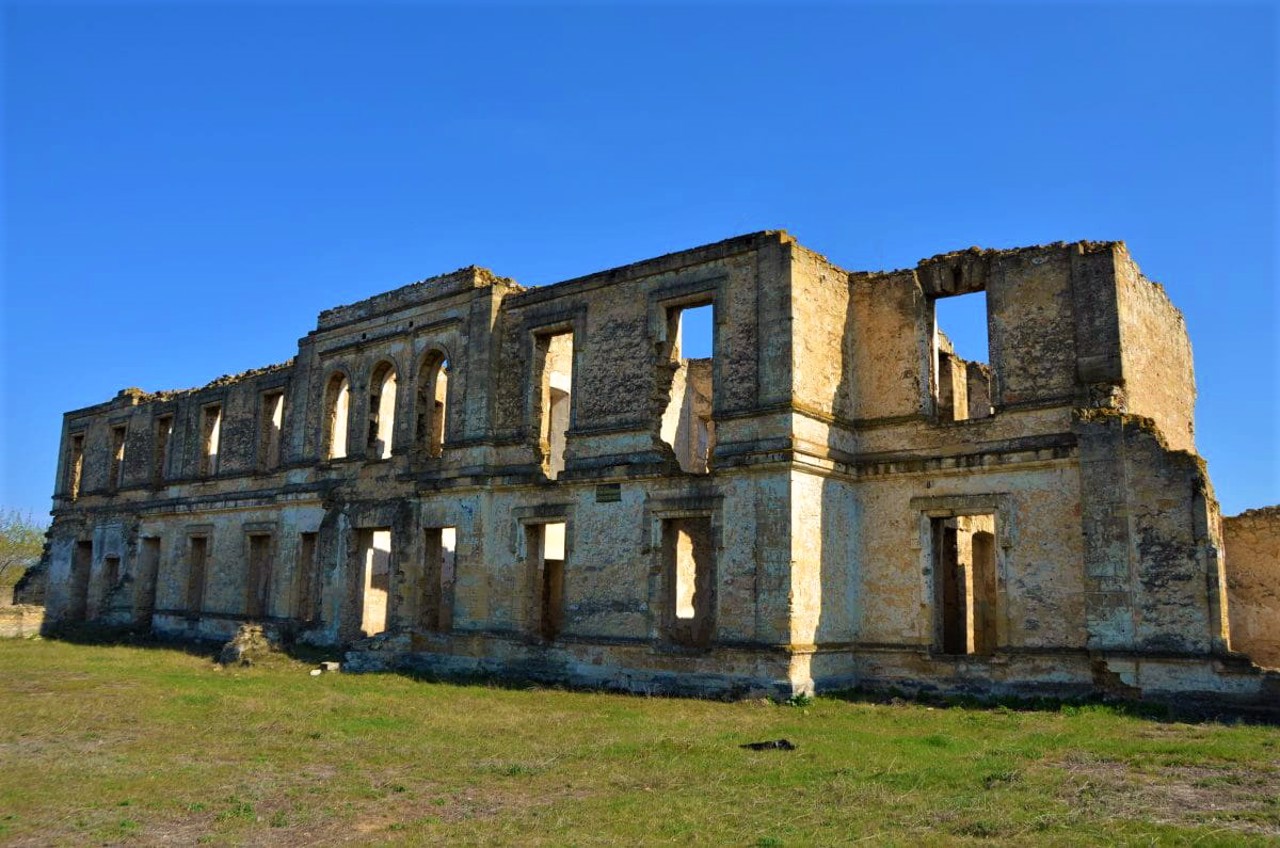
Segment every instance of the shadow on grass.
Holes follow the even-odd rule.
[[[46,626],[41,638],[88,646],[122,646],[176,652],[216,662],[226,640],[211,640],[161,636],[144,629],[103,625],[90,622],[78,622]],[[323,661],[340,660],[344,649],[337,647],[318,647],[298,642],[286,636],[281,642],[278,653],[303,664],[316,665]]]
[[[890,687],[883,689],[856,688],[825,693],[821,697],[853,703],[898,706],[909,704],[936,708],[989,712],[1055,712],[1071,715],[1094,712],[1164,723],[1210,723],[1275,725],[1280,724],[1280,714],[1274,710],[1188,699],[1179,702],[1167,701],[1123,699],[1101,694],[1079,698],[1032,696],[1021,697],[1012,695],[984,697],[972,694],[947,694],[923,689],[910,692]]]
[[[1175,701],[1125,699],[1100,694],[1082,698],[999,696],[988,697],[977,694],[947,694],[922,688],[911,691],[893,688],[855,688],[820,693],[822,699],[883,706],[919,705],[936,708],[992,712],[1055,712],[1070,715],[1095,712],[1159,722],[1250,724],[1280,726],[1280,705],[1262,708],[1191,698]],[[441,672],[418,666],[402,666],[366,674],[392,674],[417,682],[460,687],[480,687],[512,691],[592,692],[643,698],[675,698],[730,702],[753,698],[745,692],[728,691],[715,696],[704,692],[657,687],[650,691],[629,689],[619,686],[577,685],[566,683],[556,668],[543,673],[514,671],[459,671]],[[79,645],[122,646],[177,652],[217,662],[224,641],[157,636],[146,630],[81,622],[47,627],[42,637]],[[276,653],[302,664],[315,665],[325,661],[342,661],[346,646],[320,647],[299,642],[285,632]],[[796,696],[789,700],[774,700],[780,706],[805,706],[810,696]]]

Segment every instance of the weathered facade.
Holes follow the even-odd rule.
[[[1192,355],[1181,315],[1116,242],[946,253],[895,273],[846,272],[781,232],[762,232],[535,289],[472,267],[324,312],[292,361],[181,393],[122,392],[112,401],[65,415],[48,561],[47,613],[51,621],[86,618],[148,626],[163,634],[224,639],[247,619],[276,623],[315,643],[349,645],[349,666],[493,672],[639,690],[785,693],[859,684],[1007,692],[1205,693],[1248,700],[1275,696],[1276,679],[1231,650],[1221,522],[1203,461],[1194,453]],[[991,362],[963,362],[934,324],[937,300],[986,291]],[[713,311],[712,356],[682,356],[681,324],[691,309]]]

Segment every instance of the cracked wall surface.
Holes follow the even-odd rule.
[[[292,360],[179,392],[133,390],[65,415],[44,596],[49,626],[83,617],[188,638],[227,639],[244,621],[260,621],[310,643],[347,646],[350,668],[418,668],[440,673],[491,673],[646,691],[785,694],[866,683],[993,693],[1194,693],[1248,700],[1273,683],[1235,649],[1271,650],[1276,602],[1253,577],[1253,542],[1235,541],[1240,567],[1231,569],[1211,485],[1193,442],[1194,383],[1185,324],[1160,287],[1143,277],[1121,242],[941,253],[908,270],[849,273],[781,232],[760,232],[533,289],[473,266],[323,312]],[[963,361],[936,325],[938,300],[985,291],[991,361]],[[713,313],[711,357],[686,359],[679,343],[682,313],[705,306]]]

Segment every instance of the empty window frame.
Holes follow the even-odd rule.
[[[454,592],[456,577],[456,528],[451,527],[427,528],[424,532],[424,561],[420,604],[419,625],[424,629],[437,632],[449,632],[452,628]]]
[[[388,606],[392,568],[391,528],[371,528],[358,531],[359,559],[361,574],[360,606],[361,612],[361,630],[365,636],[373,636],[386,630],[388,621]]]
[[[567,433],[571,423],[573,380],[574,338],[571,329],[535,335],[535,381],[538,403],[536,409],[539,438],[538,442],[543,472],[551,479],[557,479],[564,468]]]
[[[347,457],[348,447],[348,434],[350,411],[350,384],[345,374],[339,373],[332,374],[326,385],[322,421],[322,456],[326,459],[338,459]]]
[[[667,391],[668,400],[662,414],[660,433],[662,440],[673,449],[681,469],[687,473],[704,474],[710,470],[710,459],[715,446],[714,403],[714,304],[709,301],[670,307],[667,312],[667,333],[666,354],[662,379],[669,380]]]
[[[187,564],[186,611],[189,618],[197,618],[203,610],[210,541],[207,535],[193,535],[188,538]]]
[[[219,403],[206,406],[202,408],[201,429],[201,445],[199,471],[201,477],[215,476],[218,472],[219,464],[220,436],[222,420],[222,407]]]
[[[989,655],[995,650],[997,638],[997,588],[995,539],[996,517],[993,513],[931,518],[935,592],[935,651],[951,655]]]
[[[262,618],[270,614],[270,595],[274,562],[274,540],[270,533],[249,533],[247,537],[247,569],[245,585],[245,613],[248,618]]]
[[[66,491],[70,499],[74,500],[79,497],[82,480],[84,456],[84,444],[85,438],[84,433],[70,434],[70,441],[67,465]]]
[[[161,539],[157,537],[142,537],[135,588],[134,609],[134,619],[136,624],[145,627],[151,626],[156,600],[156,595],[161,554]]]
[[[972,292],[967,294],[936,298],[933,302],[934,326],[932,343],[933,393],[936,417],[943,422],[985,418],[993,414],[992,399],[992,380],[988,336],[987,297],[985,292]]]
[[[283,391],[273,391],[262,394],[259,413],[258,468],[263,471],[275,470],[280,464],[283,429],[284,397]]]
[[[295,617],[304,623],[317,621],[319,612],[319,581],[317,555],[317,534],[313,532],[304,532],[299,535],[297,561],[297,596],[295,604]]]
[[[69,594],[67,612],[67,618],[72,621],[84,620],[87,613],[89,588],[93,557],[93,541],[77,541],[72,553],[71,572],[68,588]]]
[[[167,476],[174,423],[174,417],[170,415],[165,415],[156,418],[154,424],[154,433],[151,472],[152,483],[154,487],[158,488],[162,486]]]
[[[425,450],[429,456],[436,457],[441,456],[446,437],[449,362],[441,351],[431,351],[424,357],[418,374],[415,415],[415,446]]]
[[[397,390],[397,380],[395,367],[390,362],[382,362],[376,366],[371,376],[368,418],[367,456],[371,459],[386,459],[391,457],[394,437]]]
[[[115,491],[122,485],[124,470],[124,459],[127,430],[127,425],[122,424],[111,427],[111,452],[107,483],[109,491]]]
[[[567,525],[563,522],[525,524],[527,564],[532,580],[532,588],[528,617],[530,634],[545,640],[555,640],[563,630],[565,618],[565,574]]]
[[[711,516],[665,518],[662,523],[662,548],[666,589],[665,612],[667,638],[673,643],[690,647],[707,647],[714,636],[716,577],[714,534]]]

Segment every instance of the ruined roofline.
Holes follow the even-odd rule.
[[[795,240],[785,229],[757,231],[595,272],[544,285],[529,287],[513,294],[515,302],[525,304],[564,294],[567,289],[587,289],[679,270],[685,267],[723,259],[757,248],[766,243],[795,244]]]
[[[513,279],[502,277],[487,268],[471,265],[451,272],[426,278],[349,304],[336,306],[322,311],[318,316],[316,332],[329,330],[399,309],[406,308],[468,290],[500,285],[516,290],[523,290]]]
[[[1280,504],[1246,509],[1242,512],[1233,516],[1224,516],[1225,519],[1236,520],[1245,519],[1280,520]]]
[[[237,374],[223,375],[202,386],[190,388],[149,392],[137,387],[127,387],[119,391],[115,397],[110,400],[65,412],[63,418],[73,418],[96,413],[112,408],[166,402],[212,389],[221,388],[254,379],[271,373],[288,370],[294,365],[294,357],[284,362],[247,370]]]
[[[1060,241],[1037,245],[1003,248],[984,248],[976,246],[941,253],[919,260],[915,266],[890,270],[849,272],[851,278],[867,279],[908,274],[915,274],[927,294],[938,295],[960,294],[984,290],[992,263],[1001,259],[1074,249],[1083,254],[1089,254],[1117,250],[1130,261],[1126,244],[1123,240],[1101,241],[1080,240],[1073,242]]]

